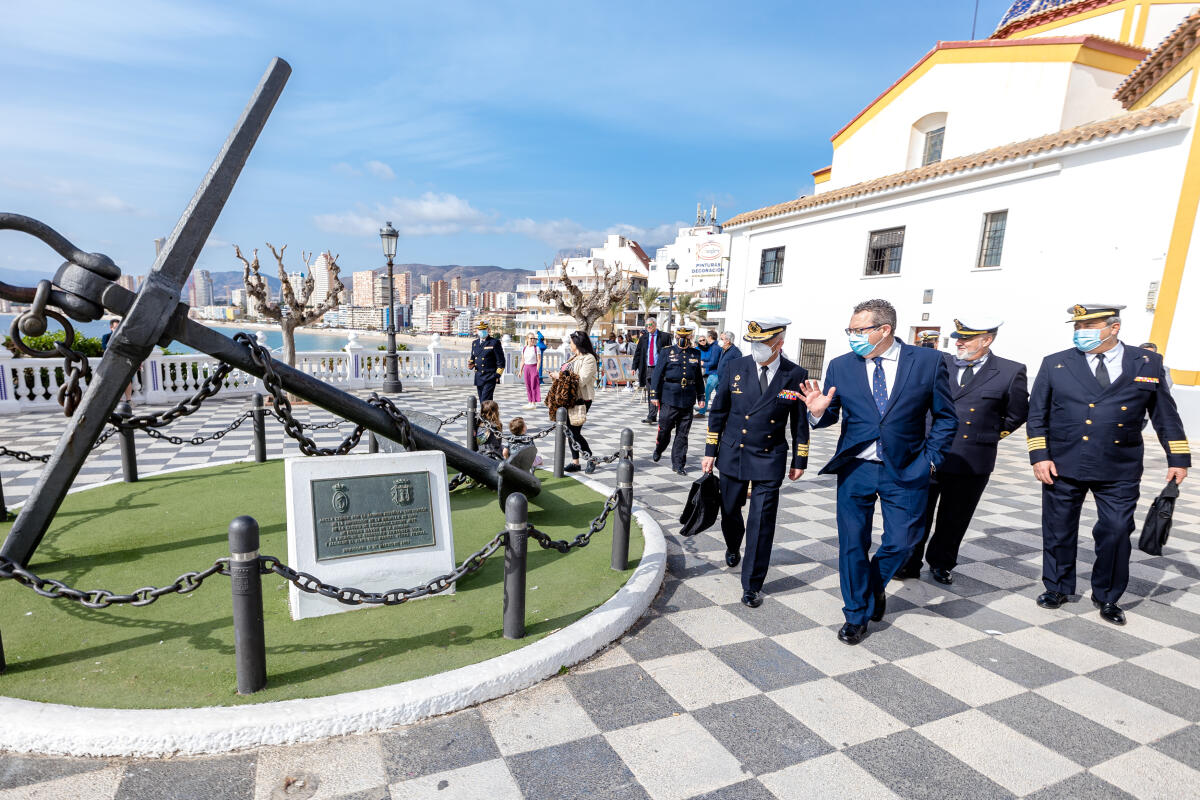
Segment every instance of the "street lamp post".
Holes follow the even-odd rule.
[[[678,274],[679,266],[673,257],[666,267],[669,286],[667,329],[667,333],[669,337],[673,329],[673,315],[674,307],[673,303],[674,287]]]
[[[389,220],[380,232],[384,253],[387,259],[388,290],[387,323],[387,352],[385,362],[385,376],[382,387],[383,394],[394,394],[403,392],[403,387],[398,375],[398,366],[395,335],[395,322],[394,285],[393,262],[397,247],[398,233]]]

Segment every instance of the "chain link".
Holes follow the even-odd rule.
[[[112,424],[122,429],[133,429],[146,430],[163,427],[182,417],[195,413],[201,406],[204,401],[216,395],[224,386],[224,380],[234,369],[233,364],[221,363],[201,384],[198,390],[191,396],[164,412],[139,416],[123,417],[114,414],[109,418]]]
[[[544,549],[554,549],[561,553],[567,553],[572,549],[586,547],[590,542],[592,536],[604,529],[609,515],[620,503],[620,490],[616,490],[607,499],[601,513],[590,522],[588,530],[580,533],[571,541],[563,540],[554,540],[547,534],[539,530],[531,524],[528,525],[528,536],[533,539]]]
[[[170,594],[186,594],[199,588],[205,580],[215,574],[228,575],[228,558],[218,559],[208,568],[200,572],[187,572],[181,575],[172,583],[162,587],[142,587],[128,594],[117,594],[105,589],[80,590],[69,586],[60,581],[41,577],[7,558],[0,556],[0,579],[12,579],[42,596],[53,599],[69,599],[91,609],[103,609],[112,605],[125,604],[138,607],[150,605],[163,596]]]
[[[50,455],[44,455],[38,456],[24,451],[12,450],[4,446],[0,446],[0,457],[10,457],[22,462],[29,462],[36,461],[46,463],[50,459]]]
[[[285,432],[296,440],[302,453],[311,456],[325,456],[344,455],[358,445],[366,428],[362,425],[356,425],[353,431],[337,446],[330,448],[319,447],[313,439],[304,434],[304,424],[295,419],[290,402],[274,369],[271,353],[246,333],[240,332],[233,337],[235,341],[248,349],[254,362],[263,372],[263,384],[273,399],[275,416],[283,424]],[[412,449],[412,434],[410,420],[386,397],[373,397],[366,401],[371,405],[382,409],[389,414],[396,426],[398,436],[394,437],[407,451]],[[329,424],[319,427],[333,427]]]
[[[479,550],[467,558],[455,570],[416,587],[404,589],[398,588],[382,592],[370,592],[351,587],[339,587],[325,583],[311,574],[294,570],[275,557],[264,555],[259,557],[263,573],[273,572],[306,592],[318,594],[346,605],[398,605],[414,599],[444,592],[461,579],[481,569],[488,558],[496,552],[506,541],[507,531],[501,531]]]
[[[440,422],[442,426],[448,425],[466,417],[469,411],[465,409],[452,416],[441,420]]]
[[[620,447],[613,454],[602,457],[597,457],[582,447],[572,431],[567,426],[566,434],[573,447],[573,452],[578,452],[584,460],[599,465],[613,463],[622,457],[624,448]]]
[[[254,411],[246,411],[223,429],[207,436],[195,436],[188,438],[165,434],[153,428],[147,428],[143,431],[152,438],[164,440],[176,445],[186,444],[196,446],[211,441],[217,441],[238,428],[248,419],[253,416]]]
[[[499,436],[503,442],[511,444],[527,444],[553,434],[557,428],[556,424],[552,424],[531,434],[513,434],[504,432],[483,418],[476,416],[477,430],[488,432]],[[466,412],[462,412],[462,416],[466,416]]]

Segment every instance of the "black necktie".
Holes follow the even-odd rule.
[[[768,386],[768,366],[762,366],[760,371],[759,382],[761,392],[764,396],[767,392]]]
[[[966,387],[974,374],[974,364],[969,364],[964,368],[960,378],[960,387]]]
[[[1102,354],[1097,356],[1097,364],[1095,374],[1098,382],[1102,389],[1107,388],[1111,382],[1107,369],[1105,356]]]

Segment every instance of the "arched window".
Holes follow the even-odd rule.
[[[916,121],[911,128],[909,154],[907,168],[912,169],[941,161],[948,116],[946,112],[936,112],[927,115]]]

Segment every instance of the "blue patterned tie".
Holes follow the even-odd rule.
[[[888,400],[885,372],[882,365],[883,357],[876,357],[872,359],[875,364],[872,381],[872,393],[878,410],[882,418],[887,406]],[[876,441],[876,455],[882,462],[883,458],[881,442]]]

